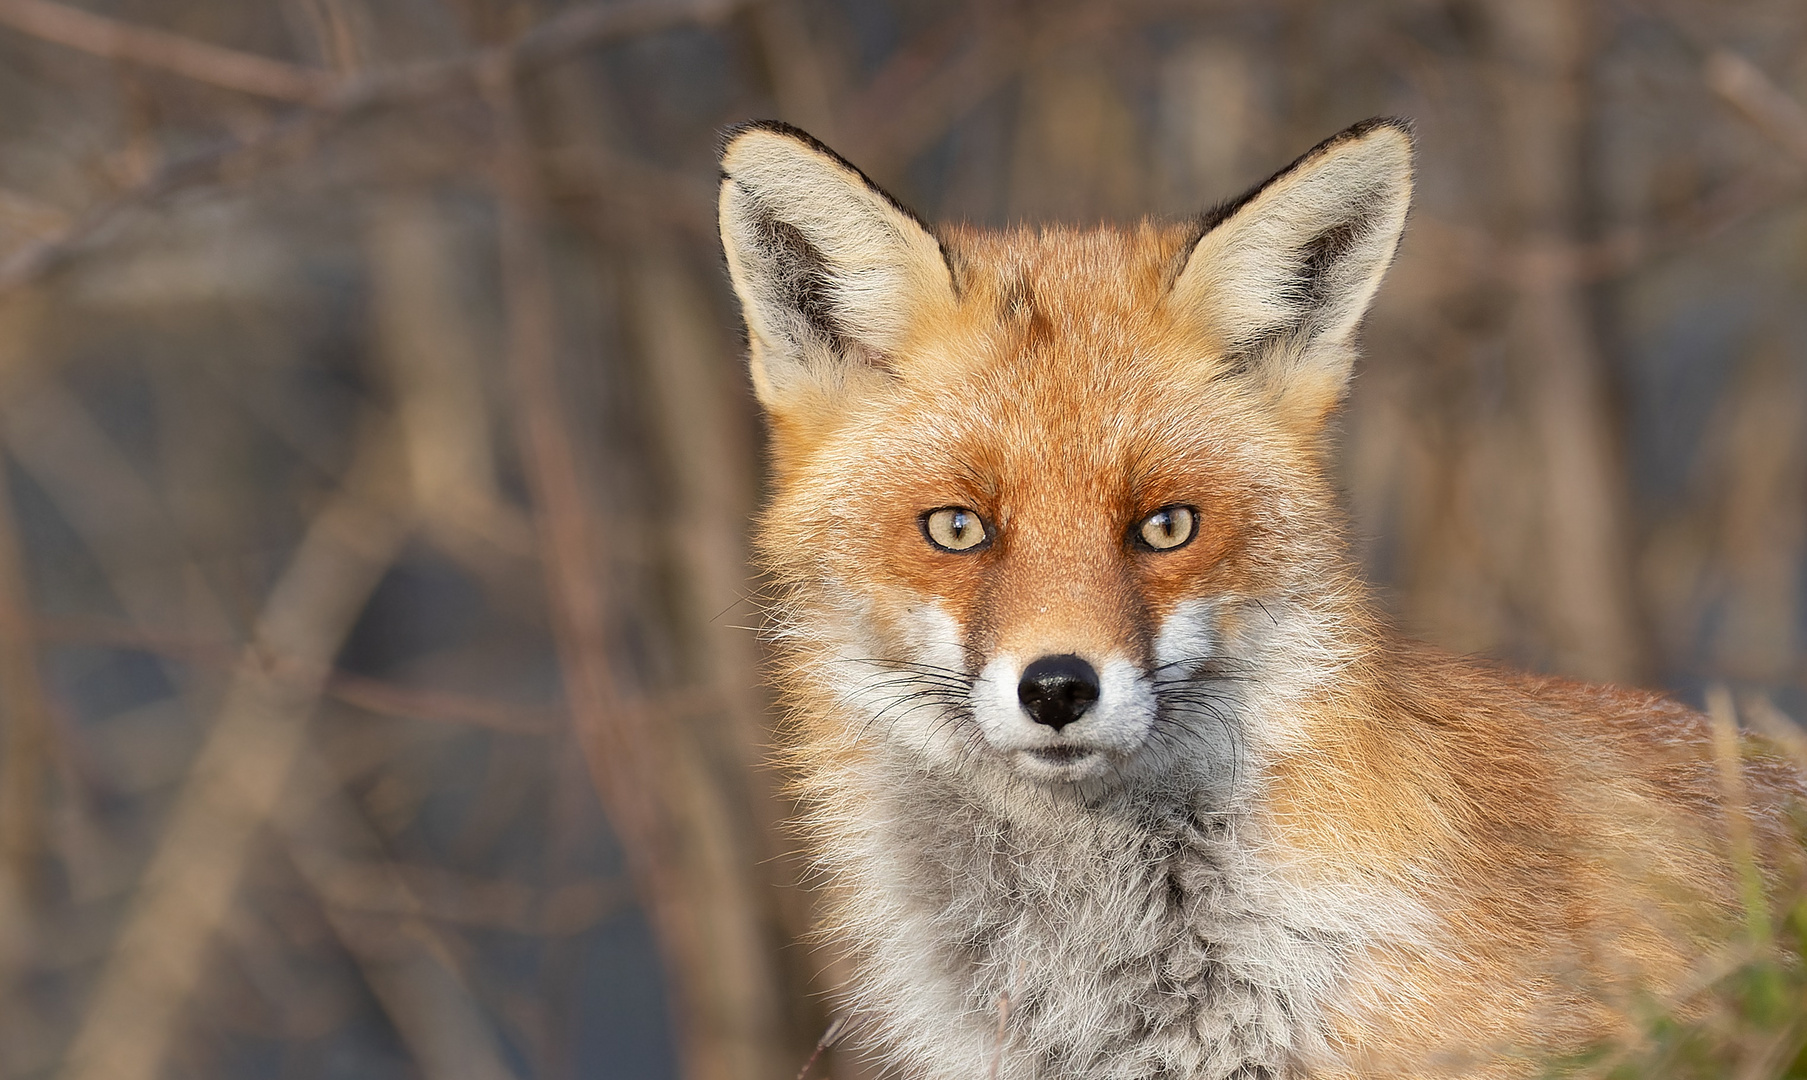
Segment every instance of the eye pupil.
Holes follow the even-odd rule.
[[[1142,544],[1151,550],[1164,551],[1180,547],[1191,540],[1196,529],[1197,517],[1196,511],[1186,506],[1171,506],[1162,508],[1142,520],[1138,528],[1139,538]]]

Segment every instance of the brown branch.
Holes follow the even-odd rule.
[[[304,749],[305,727],[321,689],[271,678],[267,656],[297,656],[313,669],[324,671],[407,535],[406,523],[380,507],[393,465],[386,439],[362,450],[344,492],[315,517],[294,556],[267,598],[255,637],[226,693],[218,717],[193,764],[94,991],[61,1073],[68,1080],[149,1080],[161,1072],[184,1005],[199,982],[208,944],[229,912],[258,830],[269,820],[291,768]]]
[[[1635,680],[1651,663],[1629,566],[1629,514],[1623,500],[1627,489],[1603,397],[1602,360],[1583,296],[1568,277],[1538,270],[1552,260],[1543,254],[1569,246],[1580,196],[1573,183],[1589,88],[1586,54],[1591,12],[1560,0],[1491,0],[1485,7],[1493,35],[1494,89],[1501,104],[1502,192],[1513,222],[1530,238],[1527,272],[1517,279],[1502,338],[1510,364],[1530,381],[1526,412],[1542,513],[1525,523],[1527,542],[1508,582],[1525,599],[1553,666],[1566,673],[1606,681]]]
[[[452,942],[427,920],[435,908],[417,892],[418,885],[449,885],[456,894],[467,881],[427,880],[380,856],[385,842],[318,756],[303,744],[296,753],[286,795],[274,816],[291,862],[321,902],[322,914],[339,942],[353,958],[370,989],[396,1029],[423,1080],[518,1080],[490,1023],[459,965]],[[485,902],[467,906],[462,915],[510,915],[518,897],[494,888],[482,890]],[[347,851],[377,853],[377,857],[352,860]]]
[[[1707,86],[1794,157],[1798,163],[1807,165],[1807,108],[1776,84],[1767,74],[1746,58],[1725,48],[1717,48],[1708,56],[1702,72]]]
[[[444,59],[375,70],[348,77],[200,41],[168,31],[136,25],[47,0],[0,0],[0,24],[37,38],[96,56],[165,72],[231,90],[332,111],[351,111],[381,104],[413,102],[463,82],[473,89],[478,72],[501,61],[517,68],[542,67],[603,43],[688,23],[719,21],[747,0],[642,0],[588,4],[558,14],[507,44]]]
[[[513,71],[500,63],[485,72],[485,88],[500,141],[496,161],[507,363],[514,383],[517,432],[540,537],[552,627],[565,693],[597,792],[621,847],[639,898],[656,931],[672,980],[672,1016],[681,1029],[686,1026],[684,975],[695,968],[684,961],[695,949],[679,911],[682,899],[665,854],[674,850],[670,822],[655,794],[670,775],[656,739],[643,722],[645,713],[624,703],[609,661],[608,600],[594,561],[598,548],[556,377],[557,316],[550,270],[541,237],[545,206],[533,152],[517,102]]]
[[[1449,250],[1465,267],[1463,280],[1492,280],[1520,287],[1526,283],[1562,281],[1584,284],[1607,281],[1635,272],[1663,258],[1675,256],[1766,213],[1775,211],[1807,197],[1807,187],[1746,175],[1660,220],[1615,229],[1593,241],[1571,241],[1544,237],[1531,242],[1422,212],[1414,216],[1413,234]]]
[[[943,44],[948,54],[939,65],[913,57],[881,72],[873,85],[845,108],[849,152],[878,175],[901,169],[960,118],[1027,68],[1052,38],[1049,34],[1033,35],[1019,17],[1007,16],[977,28],[976,40],[956,38]],[[907,87],[900,85],[908,76],[916,76]]]
[[[637,356],[649,424],[647,447],[660,456],[668,530],[663,546],[685,588],[670,612],[685,640],[695,642],[698,686],[711,687],[722,706],[686,726],[681,752],[701,768],[665,797],[694,836],[715,833],[722,840],[702,847],[723,852],[717,861],[690,860],[686,866],[690,910],[716,942],[739,942],[740,948],[717,947],[711,977],[727,999],[741,1003],[738,1027],[773,1033],[768,1065],[749,1069],[742,1075],[769,1076],[780,1063],[789,1064],[823,1020],[788,1000],[818,975],[818,968],[793,951],[787,971],[785,954],[772,946],[764,926],[782,926],[797,940],[809,931],[801,891],[790,887],[805,871],[785,856],[784,808],[774,776],[758,768],[770,735],[762,697],[749,689],[761,685],[758,640],[724,616],[749,589],[745,531],[758,485],[752,471],[754,426],[723,359],[731,348],[721,338],[701,281],[659,244],[640,252],[625,277],[622,310]],[[745,819],[737,835],[723,836],[722,820]]]
[[[364,915],[423,918],[437,923],[533,935],[566,936],[579,931],[620,910],[630,898],[625,883],[610,879],[587,880],[546,889],[511,879],[471,877],[436,866],[347,859],[328,849],[296,852],[297,859],[320,869],[309,877],[327,904]]]
[[[137,26],[49,0],[0,0],[0,23],[30,36],[104,58],[164,71],[209,84],[267,98],[309,104],[324,104],[334,91],[336,80],[329,73],[199,41],[161,29]]]
[[[103,235],[133,211],[179,190],[253,173],[268,160],[283,160],[286,150],[311,148],[322,129],[372,109],[440,101],[450,91],[475,89],[483,71],[519,72],[541,68],[604,43],[677,26],[718,21],[749,0],[628,0],[622,3],[590,4],[561,13],[506,44],[445,59],[376,70],[343,78],[323,74],[328,91],[300,98],[287,94],[267,95],[308,105],[311,113],[276,119],[246,136],[229,139],[169,163],[141,181],[81,215],[68,228],[25,245],[0,258],[0,296],[42,276],[74,252]],[[0,0],[0,23],[7,5],[29,4],[105,25],[80,24],[92,31],[86,39],[97,45],[110,34],[127,40],[138,28],[42,0]],[[190,65],[180,70],[152,61],[168,54],[150,50],[116,57],[222,86],[216,67]],[[210,52],[305,72],[309,70],[159,32],[151,32]],[[33,32],[16,20],[15,28]]]
[[[562,729],[566,719],[565,710],[517,705],[464,694],[405,687],[387,681],[335,672],[325,683],[326,693],[340,702],[382,716],[458,723],[516,735],[548,735]]]
[[[517,67],[530,68],[551,64],[608,41],[650,33],[689,23],[709,23],[719,21],[748,4],[751,0],[627,0],[623,2],[593,3],[570,9],[529,30],[511,46]]]
[[[250,171],[242,166],[255,161],[261,153],[279,149],[292,135],[310,135],[317,129],[312,117],[278,120],[243,138],[229,138],[161,166],[149,176],[85,212],[65,229],[17,248],[0,259],[0,296],[42,277],[89,244],[102,239],[133,212],[179,190],[217,182]]]
[[[0,768],[0,857],[24,894],[36,892],[38,856],[44,839],[43,780],[50,766],[51,729],[31,626],[28,572],[16,525],[6,461],[0,460],[0,711],[5,727],[5,749]]]
[[[600,534],[590,509],[557,375],[558,315],[544,237],[546,200],[510,70],[498,64],[484,80],[499,139],[496,167],[508,362],[515,388],[516,430],[541,538],[548,604],[560,668],[584,762],[617,839],[661,951],[683,1072],[691,1080],[744,1080],[773,1076],[775,995],[760,928],[745,917],[753,905],[749,878],[735,868],[741,852],[734,814],[712,784],[683,726],[651,723],[651,712],[618,682],[609,630],[614,605],[602,570]]]
[[[1025,6],[1019,9],[978,5],[928,32],[879,71],[870,83],[841,110],[848,152],[878,176],[901,169],[965,115],[1057,48],[1074,42],[1101,40],[1122,26],[1139,7],[1126,4],[1077,4],[1056,14]]]
[[[716,244],[715,183],[694,173],[668,169],[593,146],[581,145],[559,147],[543,154],[539,163],[547,178],[550,196],[561,202],[576,202],[588,210],[603,209],[589,216],[603,236],[634,230],[643,237],[645,224],[670,225],[711,244]]]
[[[266,671],[270,678],[302,685],[319,683],[327,696],[370,713],[397,718],[431,720],[476,726],[511,734],[546,735],[561,729],[567,716],[562,708],[513,703],[469,694],[404,686],[385,680],[311,667],[304,659],[279,655],[265,657]],[[243,659],[238,646],[111,619],[40,616],[33,621],[32,631],[37,640],[47,644],[98,646],[129,650],[189,664],[225,669]],[[705,702],[676,698],[659,702],[661,709],[677,713],[704,707]]]
[[[504,45],[480,49],[454,57],[365,72],[347,79],[323,106],[332,112],[351,113],[373,108],[436,100],[450,90],[479,91],[494,72],[516,74],[542,68],[606,43],[684,25],[713,23],[726,17],[751,0],[628,0],[616,3],[587,4],[556,15]]]

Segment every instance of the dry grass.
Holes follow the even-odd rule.
[[[1768,743],[1807,771],[1807,741],[1798,725],[1761,696],[1747,698],[1741,717],[1727,688],[1715,685],[1707,693],[1708,714],[1713,718],[1727,814],[1727,854],[1744,878],[1744,916],[1740,935],[1706,963],[1673,994],[1632,1004],[1635,1031],[1629,1037],[1608,1042],[1549,1064],[1548,1075],[1558,1077],[1639,1080],[1658,1077],[1679,1080],[1791,1080],[1807,1075],[1807,877],[1800,862],[1767,874],[1758,869],[1741,772],[1741,726],[1768,736]],[[1796,833],[1807,850],[1807,817],[1794,822]]]

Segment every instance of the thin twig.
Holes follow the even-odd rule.
[[[832,1021],[816,1043],[811,1053],[797,1074],[796,1080],[805,1080],[812,1068],[823,1053],[834,1046],[839,1040],[847,1022],[847,1015],[843,1014]]]
[[[53,270],[67,257],[103,235],[131,213],[174,192],[250,173],[262,154],[281,161],[283,148],[298,145],[311,148],[319,134],[332,124],[372,109],[441,101],[451,90],[474,90],[483,71],[518,72],[540,68],[605,43],[676,26],[716,22],[748,0],[630,0],[624,3],[593,4],[563,12],[507,44],[450,58],[376,70],[342,78],[321,73],[331,89],[318,95],[311,89],[303,101],[312,112],[280,117],[246,135],[224,139],[166,164],[141,181],[82,214],[67,228],[24,245],[0,259],[0,296]],[[105,27],[80,24],[93,32],[76,38],[100,46],[104,40],[134,40],[130,25],[76,11],[78,17],[100,21]],[[164,34],[200,48],[205,56],[222,55],[255,62],[264,59]],[[219,70],[205,62],[172,72],[219,84],[219,80],[201,77]],[[143,50],[116,57],[144,64],[167,53]],[[20,3],[71,12],[47,0],[0,0],[0,5]],[[299,73],[307,69],[266,61]],[[298,100],[291,94],[279,94],[281,100]]]
[[[320,690],[270,678],[268,656],[292,656],[323,672],[407,535],[406,523],[378,506],[368,485],[384,485],[393,466],[387,440],[376,439],[359,455],[346,490],[315,517],[286,571],[269,594],[257,630],[174,808],[93,994],[61,1074],[67,1080],[152,1080],[162,1069],[184,1005],[199,982],[208,943],[229,912],[257,831],[269,820],[290,770],[303,748],[304,728]]]
[[[400,863],[379,859],[350,859],[330,848],[311,849],[290,852],[322,869],[309,879],[326,903],[361,914],[418,917],[447,924],[533,935],[566,936],[617,912],[631,899],[624,882],[611,879],[588,880],[546,889],[508,878],[481,878],[458,874],[436,866]]]
[[[212,85],[283,101],[320,105],[328,103],[338,82],[330,73],[210,44],[161,29],[137,26],[49,0],[0,0],[0,24],[34,37],[104,58],[168,72]]]
[[[988,1080],[998,1080],[1004,1054],[1005,1041],[1008,1033],[1008,1024],[1012,1008],[1012,999],[1010,991],[1000,992],[997,1004],[998,1017],[994,1039],[994,1045],[988,1069]]]
[[[421,940],[430,930],[418,917],[401,920],[360,918],[356,914],[328,907],[324,914],[338,941],[352,954],[366,983],[407,1049],[413,1066],[405,1072],[429,1080],[516,1080],[518,1073],[511,1067],[493,1028],[494,1024],[453,963],[449,948],[434,935]]]
[[[752,865],[741,857],[740,821],[707,776],[707,766],[680,725],[649,723],[651,713],[618,682],[609,627],[615,604],[602,571],[601,536],[580,475],[576,448],[557,375],[558,315],[545,241],[546,199],[510,68],[500,64],[485,72],[485,92],[499,133],[496,166],[508,363],[514,380],[517,434],[541,538],[547,597],[561,673],[585,761],[660,944],[687,1077],[759,1077],[794,1059],[774,1041],[780,1023],[779,984],[773,973],[763,926],[754,917]]]
[[[1464,263],[1465,280],[1489,277],[1517,284],[1532,281],[1587,284],[1613,280],[1700,245],[1759,216],[1807,198],[1807,187],[1747,175],[1668,215],[1664,221],[1615,229],[1594,242],[1543,238],[1533,242],[1515,242],[1481,228],[1423,213],[1415,217],[1414,232],[1437,244],[1444,245]]]
[[[0,259],[0,297],[53,271],[68,257],[106,236],[133,212],[177,191],[212,183],[250,171],[243,166],[265,152],[276,151],[296,135],[309,136],[318,129],[313,117],[305,116],[276,120],[246,137],[228,137],[169,162],[136,183],[78,216],[66,229],[23,245]]]
[[[44,830],[43,780],[48,771],[51,745],[50,725],[38,665],[37,648],[31,632],[30,599],[26,565],[17,530],[6,462],[0,459],[0,708],[0,720],[5,724],[5,749],[0,770],[0,853],[20,890],[28,895],[36,891],[37,863]]]
[[[324,918],[352,958],[405,1044],[423,1080],[517,1080],[490,1021],[469,986],[449,941],[425,919],[431,908],[417,893],[418,879],[383,857],[354,863],[343,854],[347,849],[381,853],[385,843],[320,759],[305,746],[296,754],[289,791],[275,817],[292,863],[320,899]]]
[[[674,851],[672,824],[657,795],[672,774],[641,711],[624,701],[609,660],[608,599],[596,566],[597,544],[556,377],[557,315],[550,269],[542,239],[544,201],[510,68],[500,63],[485,72],[485,88],[500,140],[496,164],[508,363],[515,386],[516,426],[543,550],[541,561],[564,689],[597,791],[621,847],[638,895],[665,951],[673,1019],[682,1027],[694,1021],[685,1004],[700,947],[679,911],[684,901],[668,853]],[[691,1040],[679,1038],[687,1055],[696,1049]]]
[[[562,729],[569,715],[565,708],[512,702],[476,694],[408,686],[387,680],[318,666],[295,656],[265,655],[266,675],[302,686],[322,683],[325,695],[377,715],[458,723],[520,735],[544,735]],[[31,622],[31,635],[45,645],[105,647],[145,654],[185,664],[227,670],[243,659],[239,646],[105,617],[37,615]],[[666,723],[722,708],[719,692],[711,689],[670,690],[632,706],[645,713],[647,723]]]
[[[1729,49],[1717,48],[1710,53],[1704,65],[1703,75],[1708,87],[1743,115],[1795,158],[1799,164],[1807,165],[1807,108],[1780,87],[1752,62]]]
[[[519,705],[463,694],[401,686],[391,682],[341,672],[333,674],[324,685],[326,693],[338,701],[381,716],[458,723],[516,735],[548,735],[562,728],[565,716],[563,710]]]
[[[223,88],[320,109],[343,112],[422,100],[461,83],[474,90],[479,72],[500,62],[523,70],[547,65],[607,42],[692,23],[711,23],[727,16],[747,0],[637,0],[582,5],[556,15],[507,44],[442,59],[373,70],[346,76],[203,42],[185,36],[91,13],[49,0],[0,0],[0,24],[37,38],[101,57],[165,72]]]
[[[624,2],[586,4],[554,16],[508,43],[447,58],[364,72],[345,81],[322,107],[330,111],[347,114],[377,108],[440,100],[449,90],[481,91],[499,73],[520,74],[537,70],[603,44],[687,25],[709,25],[726,17],[751,0],[628,0]]]
[[[322,670],[297,657],[275,655],[266,657],[267,676],[298,685],[321,684],[327,697],[380,716],[450,722],[521,735],[546,735],[562,728],[566,714],[562,708],[510,702],[467,693],[412,687],[382,679],[329,669]],[[41,644],[69,646],[101,646],[146,654],[182,663],[217,669],[229,669],[243,658],[236,646],[183,633],[162,631],[114,619],[61,616],[37,616],[30,631]],[[657,702],[661,713],[678,714],[703,709],[713,704],[697,696],[665,695]]]

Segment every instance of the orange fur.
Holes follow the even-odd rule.
[[[1295,619],[1308,642],[1278,669],[1298,677],[1244,700],[1249,794],[1230,797],[1268,882],[1310,912],[1356,912],[1394,902],[1427,913],[1425,930],[1357,935],[1322,1004],[1323,1046],[1298,1050],[1283,1068],[1329,1076],[1526,1075],[1541,1055],[1619,1030],[1634,992],[1667,992],[1737,927],[1740,914],[1708,724],[1698,715],[1651,694],[1517,674],[1399,640],[1385,626],[1345,556],[1342,518],[1327,470],[1324,419],[1342,391],[1335,356],[1245,372],[1234,320],[1174,299],[1200,228],[1146,223],[1124,229],[938,230],[946,270],[916,266],[927,295],[895,294],[905,327],[856,348],[855,369],[824,389],[761,393],[771,419],[774,495],[759,524],[759,550],[778,587],[783,631],[778,683],[788,710],[784,741],[830,874],[829,925],[867,965],[884,965],[886,924],[869,907],[890,900],[867,864],[907,828],[863,823],[864,801],[890,799],[885,742],[850,717],[848,681],[834,675],[854,639],[880,667],[922,654],[925,610],[956,629],[968,678],[996,655],[1122,656],[1147,669],[1162,629],[1188,601],[1222,601],[1211,630],[1223,641],[1257,641]],[[1796,843],[1788,813],[1802,791],[1792,768],[1761,758],[1747,769],[1757,831],[1772,867],[1791,862]],[[1107,790],[1076,784],[1071,798],[1002,779],[996,814],[1017,831],[1038,828],[1014,807],[1055,807],[1079,824],[1114,805]],[[916,522],[926,510],[969,506],[996,528],[996,542],[979,553],[948,553],[926,543]],[[1181,549],[1155,553],[1125,542],[1126,529],[1156,509],[1178,503],[1199,508],[1199,536]],[[754,333],[754,365],[775,363],[778,344]],[[897,1052],[937,1077],[930,1051]],[[735,185],[735,144],[730,143],[725,191]]]

